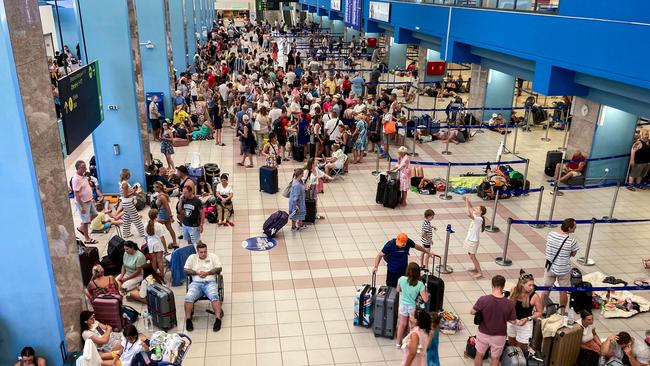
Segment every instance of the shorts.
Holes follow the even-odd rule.
[[[105,223],[103,223],[101,228],[97,229],[92,229],[92,232],[95,233],[100,233],[110,229],[111,228],[111,224],[107,222]]]
[[[410,316],[410,315],[415,309],[415,305],[405,304],[400,303],[399,305],[399,309],[398,311],[400,316]]]
[[[75,202],[76,206],[79,212],[80,217],[82,223],[87,224],[91,222],[93,217],[97,216],[97,213],[95,205],[93,201],[91,201],[85,202],[80,205],[76,200]],[[87,211],[84,213],[82,213],[81,210],[83,208]]]
[[[641,178],[645,177],[650,169],[650,163],[643,163],[639,164],[635,164],[630,167],[629,177],[633,178]]]
[[[194,227],[183,225],[182,226],[182,234],[184,239],[188,241],[188,243],[193,244],[197,244],[200,239],[200,232],[199,227]]]
[[[557,280],[558,286],[567,287],[571,287],[571,277],[570,272],[562,275],[558,275],[548,270],[544,272],[543,286],[554,286]]]
[[[582,175],[582,173],[578,171],[570,170],[569,171],[565,171],[564,174],[570,176],[570,178],[578,177]]]
[[[487,352],[488,348],[490,349],[490,353],[492,358],[500,358],[502,352],[506,341],[506,336],[494,335],[486,335],[477,330],[476,341],[476,347],[477,353],[484,354]]]
[[[479,244],[480,243],[476,241],[466,240],[465,241],[463,245],[464,249],[470,254],[476,254]]]
[[[527,344],[530,342],[530,338],[532,337],[533,323],[532,321],[528,321],[523,325],[514,325],[508,322],[507,325],[507,336],[511,338],[515,338],[518,343]]]
[[[138,288],[143,280],[143,275],[140,275],[140,276],[130,279],[126,281],[121,284],[121,288],[128,292],[137,288]]]
[[[161,128],[160,118],[153,118],[151,119],[150,120],[152,128],[152,129],[156,130]]]
[[[203,296],[207,297],[211,301],[222,301],[219,297],[218,285],[216,281],[212,281],[204,282],[194,281],[189,284],[187,293],[184,299],[184,301],[189,303],[193,303]]]

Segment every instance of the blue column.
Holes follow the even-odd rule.
[[[59,38],[58,42],[61,43],[61,36],[63,39],[62,49],[64,44],[69,47],[70,51],[74,54],[76,45],[80,43],[80,47],[84,46],[79,42],[82,41],[79,24],[75,16],[75,9],[59,6],[58,10],[53,5],[52,10],[57,33]],[[60,26],[61,34],[58,34]]]
[[[324,30],[330,30],[332,26],[330,18],[327,16],[322,16],[321,19],[321,29]]]
[[[136,0],[139,38],[145,93],[152,92],[162,92],[164,95],[163,99],[165,110],[165,117],[171,118],[173,112],[170,92],[169,69],[166,44],[165,25],[164,0]],[[154,48],[148,48],[143,44],[148,42],[150,40]]]
[[[199,37],[201,43],[204,43],[205,41],[204,33],[203,33],[205,25],[205,0],[195,0],[195,9],[197,16],[197,32],[198,32],[200,36]]]
[[[629,154],[634,138],[638,116],[626,112],[609,106],[602,105],[600,109],[599,116],[594,135],[591,150],[588,156],[590,158],[606,157],[627,154]],[[623,181],[626,176],[629,161],[629,157],[624,159],[619,159],[588,162],[586,178],[601,178],[605,177],[609,180],[618,180]],[[568,151],[569,155],[574,151]],[[610,170],[605,173],[605,169]]]
[[[321,21],[321,16],[320,16],[315,13],[311,15],[313,16],[313,22],[317,24],[321,24],[322,20]]]
[[[389,41],[390,42],[388,56],[388,67],[391,69],[406,69],[406,52],[407,44],[401,44],[395,43],[392,36]]]
[[[170,20],[172,44],[173,60],[174,66],[177,71],[177,77],[180,72],[187,69],[186,50],[183,13],[183,3],[180,1],[169,1]]]
[[[513,97],[514,99],[515,80],[514,76],[490,69],[488,76],[484,102],[484,106],[487,108],[507,108],[512,107]],[[502,113],[505,119],[509,120],[511,115],[511,111],[491,111],[487,109],[484,111],[483,120],[485,121],[489,119],[493,113]]]
[[[194,4],[194,0],[183,0],[185,7],[185,17],[187,28],[186,27],[187,37],[187,43],[189,59],[189,63],[191,64],[195,53],[196,53],[196,34],[195,19]]]
[[[344,26],[346,31],[345,34],[345,41],[351,41],[352,37],[353,35],[358,42],[360,38],[360,32],[352,28],[346,27],[345,28],[345,23],[343,23]]]
[[[84,31],[88,56],[92,60],[99,60],[99,71],[105,119],[93,134],[93,142],[100,184],[105,193],[119,192],[118,180],[121,168],[128,168],[132,175],[131,183],[139,182],[145,187],[144,164],[135,83],[133,55],[131,45],[127,0],[115,0],[110,6],[93,0],[79,0],[81,16],[85,19],[94,19],[90,22],[84,22]],[[119,154],[114,154],[114,144],[119,145]],[[118,110],[109,108],[114,105]],[[164,36],[163,29],[160,35]]]
[[[335,33],[340,34],[344,34],[345,30],[345,25],[343,21],[339,20],[333,20],[331,21],[332,27],[332,32]]]

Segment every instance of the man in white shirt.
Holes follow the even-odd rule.
[[[223,101],[227,102],[228,100],[228,93],[231,88],[232,88],[232,84],[230,83],[224,83],[218,86],[218,91]]]
[[[279,108],[277,102],[275,102],[273,103],[273,107],[269,112],[269,116],[271,120],[271,124],[272,123],[278,119],[282,114],[282,109]]]
[[[326,155],[330,155],[331,146],[340,138],[341,134],[340,129],[339,131],[338,125],[342,123],[340,121],[338,118],[338,114],[334,111],[330,111],[329,116],[330,114],[330,118],[325,124],[325,133],[327,138],[325,141],[325,145]]]
[[[188,286],[188,290],[184,300],[184,304],[186,324],[186,331],[193,331],[192,315],[193,313],[194,302],[203,296],[207,297],[211,303],[216,318],[213,327],[213,331],[218,332],[221,327],[221,318],[223,315],[221,308],[221,301],[217,280],[217,275],[221,274],[222,266],[217,254],[208,253],[207,245],[200,241],[196,245],[197,253],[189,256],[185,264],[184,269],[185,273],[192,276],[192,281]]]
[[[285,75],[284,79],[286,83],[288,86],[292,86],[296,78],[296,74],[293,72],[293,68],[290,67],[288,71]]]

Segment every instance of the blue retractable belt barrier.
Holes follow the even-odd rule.
[[[575,220],[576,224],[608,223],[614,224],[619,223],[628,223],[649,222],[650,219],[592,219],[586,220]],[[537,224],[548,225],[555,224],[555,225],[563,223],[563,220],[512,220],[512,224]]]
[[[539,188],[532,188],[532,189],[512,190],[501,190],[497,192],[500,194],[506,194],[519,195],[528,193],[532,193],[541,191],[541,189]]]
[[[385,81],[387,82],[368,82],[364,84],[369,85],[407,85],[412,84],[411,82],[399,81],[391,82]]]
[[[591,158],[584,160],[563,160],[564,163],[568,163],[577,162],[577,163],[584,162],[601,161],[606,160],[617,159],[626,158],[630,156],[630,154],[620,154],[622,155],[617,155],[613,156],[596,158]]]
[[[410,161],[410,164],[414,165],[433,166],[449,166],[447,165],[456,166],[485,166],[489,164],[508,164],[510,165],[526,163],[526,160],[515,160],[511,161],[491,162],[473,162],[469,163],[461,162],[437,162],[415,161]],[[391,162],[397,162],[397,159],[391,158]]]

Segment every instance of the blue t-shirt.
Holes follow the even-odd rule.
[[[395,239],[391,239],[393,240],[388,241],[382,249],[382,251],[385,255],[385,259],[387,263],[387,267],[389,272],[393,272],[403,274],[405,274],[407,269],[408,263],[409,250],[415,247],[415,243],[410,239],[408,239],[406,245],[401,248],[398,247]]]
[[[362,94],[363,86],[365,82],[365,81],[362,77],[358,76],[356,76],[350,80],[352,84],[352,89],[354,92],[356,96],[360,96]]]

